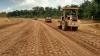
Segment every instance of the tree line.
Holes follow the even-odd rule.
[[[100,0],[94,0],[90,1],[86,0],[85,2],[80,5],[80,7],[79,14],[81,18],[83,18],[92,19],[90,18],[99,19],[100,21]]]
[[[38,17],[42,18],[46,17],[50,17],[59,18],[61,16],[62,16],[61,6],[58,6],[58,8],[47,7],[43,8],[45,7],[33,7],[32,10],[18,10],[6,13],[2,13],[4,14],[3,15],[6,14],[7,17],[20,17],[31,18],[35,17],[34,18]],[[100,19],[100,0],[94,0],[90,1],[86,0],[87,1],[83,1],[85,2],[80,5],[81,6],[77,5],[70,5],[72,6],[76,6],[80,7],[79,13],[79,17],[85,19],[92,19],[90,18],[95,19]],[[2,14],[0,14],[1,16]]]
[[[31,17],[29,18],[36,17],[43,17],[41,18],[46,17],[56,17],[61,16],[61,10],[60,12],[61,7],[59,6],[58,8],[46,7],[47,8],[41,7],[33,7],[32,10],[17,10],[12,12],[8,12],[7,16],[10,17],[24,17],[26,18]]]

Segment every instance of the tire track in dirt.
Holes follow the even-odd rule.
[[[47,28],[43,27],[44,28],[44,32],[46,37],[43,39],[46,39],[47,37],[47,39],[49,42],[49,43],[52,47],[52,51],[49,51],[55,55],[53,56],[70,56],[67,51],[66,52],[64,45],[63,47],[62,43],[49,33],[48,32]],[[46,40],[44,41],[48,42]]]
[[[20,32],[16,34],[20,34],[22,36],[16,36],[19,38],[15,39],[18,41],[14,41],[17,43],[15,43],[11,46],[5,51],[2,53],[2,56],[38,56],[38,49],[39,43],[38,45],[39,41],[38,43],[39,38],[38,40],[39,32],[39,28],[40,26],[36,23],[38,22],[33,23],[32,21],[31,24],[27,25],[25,28],[27,27],[27,29],[22,29],[24,30],[20,31],[24,33],[20,33]],[[37,27],[38,27],[38,28],[37,29]]]
[[[79,32],[74,33],[76,32],[72,32],[72,34],[78,36],[76,37],[80,37],[80,41],[81,40],[86,43],[90,45],[91,46],[92,46],[97,49],[100,49],[100,37],[93,35],[88,34],[78,31]],[[69,33],[71,33],[70,31]]]
[[[68,54],[66,54],[64,48],[63,48],[63,45],[59,44],[59,41],[55,39],[54,40],[52,39],[53,41],[51,41],[51,37],[49,37],[50,35],[47,35],[47,33],[48,31],[46,31],[42,24],[40,25],[39,32],[38,32],[38,37],[37,38],[38,39],[38,46],[37,46],[38,48],[37,49],[39,50],[37,52],[39,53],[37,54],[38,56],[69,56]],[[40,23],[38,23],[39,25]],[[55,42],[54,40],[56,40]],[[57,43],[56,41],[58,41]]]
[[[0,35],[2,36],[9,35],[9,34],[13,32],[11,31],[18,31],[16,30],[21,29],[19,28],[27,24],[25,23],[27,22],[22,22],[22,23],[10,26],[6,28],[2,29],[0,29]]]
[[[28,40],[30,36],[33,35],[31,33],[32,32],[32,29],[31,29],[32,27],[31,26],[28,26],[29,27],[28,29],[25,29],[25,32],[24,32],[21,34],[22,36],[21,37],[18,37],[18,39],[17,40],[16,43],[13,46],[10,47],[10,49],[8,49],[6,53],[8,53],[7,55],[9,55],[9,56],[28,56],[29,53],[28,51],[30,51],[28,50],[28,47],[30,47],[30,46],[28,46],[30,43],[29,43],[29,40]],[[29,28],[30,28],[30,29]]]
[[[27,26],[27,23],[25,22],[20,24],[12,26],[11,26],[7,28],[2,29],[0,32],[0,36],[5,37],[19,30],[21,30],[22,27],[23,29],[26,24]],[[1,39],[0,38],[0,40],[1,40]]]
[[[67,37],[67,38],[71,38],[69,36],[67,36],[59,31],[57,30],[58,32]],[[52,26],[49,25],[50,27],[54,29]],[[67,41],[63,39],[64,41]],[[83,48],[84,50],[86,50]],[[65,39],[67,39],[65,38]],[[56,29],[55,29],[56,30]],[[74,35],[73,35],[74,36]],[[75,50],[74,50],[75,51]],[[87,51],[88,51],[88,50]],[[77,52],[77,51],[76,51]],[[81,52],[81,51],[80,52]],[[91,53],[91,52],[90,52]],[[78,54],[78,53],[77,53]],[[88,53],[87,53],[88,54]],[[84,56],[85,56],[85,55]]]
[[[27,52],[28,56],[38,56],[38,47],[39,43],[38,40],[39,42],[38,38],[40,30],[40,28],[39,30],[40,26],[37,22],[33,21],[35,23],[31,23],[35,25],[31,25],[34,26],[32,28],[32,32],[29,34],[31,34],[29,38],[28,36],[28,49],[27,47],[28,52],[28,54]]]
[[[0,47],[0,49],[2,49],[1,46],[9,40],[13,38],[11,36],[19,32],[25,27],[25,25],[27,25],[27,22],[17,25],[10,27],[8,29],[5,29],[4,33],[2,34],[2,33],[0,34],[2,36],[0,37],[0,45],[1,45]],[[4,34],[4,33],[7,33],[7,34]],[[2,35],[1,34],[2,34]]]
[[[8,36],[8,39],[4,42],[3,43],[0,47],[0,51],[1,55],[2,53],[5,54],[4,50],[5,51],[15,44],[17,41],[20,41],[20,39],[23,39],[25,35],[23,34],[27,33],[27,29],[29,29],[27,26],[23,28],[22,29],[22,30],[17,32],[12,35]],[[3,52],[4,52],[4,53],[3,53]]]
[[[50,27],[44,23],[38,21],[34,21],[35,20],[31,21],[27,21],[31,23],[25,24],[22,28],[22,24],[20,27],[18,26],[20,30],[21,31],[15,30],[17,31],[13,31],[12,35],[8,35],[8,36],[4,38],[8,38],[4,40],[7,40],[1,43],[3,44],[0,44],[0,56],[96,56],[95,54],[91,52],[79,45],[73,41],[71,40],[67,37],[58,31],[54,29],[51,27]],[[15,27],[10,27],[12,28],[8,28],[11,29]],[[17,25],[15,28],[17,29]]]
[[[44,32],[43,27],[41,24],[39,35],[38,39],[39,39],[38,54],[40,56],[56,56],[54,51],[55,51],[53,47],[52,49],[52,46],[48,40],[47,37]],[[41,38],[41,36],[42,36],[42,37]]]
[[[83,46],[93,52],[97,54],[100,54],[99,51],[100,51],[99,47],[100,45],[100,40],[99,36],[95,35],[91,35],[90,33],[86,34],[88,33],[84,33],[80,31],[74,32],[66,31],[68,32],[57,29],[57,25],[53,23],[49,24],[50,23],[47,24],[46,22],[47,25],[58,31],[70,39]]]

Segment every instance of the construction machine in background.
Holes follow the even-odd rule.
[[[79,23],[78,20],[78,13],[79,7],[67,7],[67,6],[63,8],[63,16],[61,16],[61,18],[58,22],[59,26],[58,24],[58,28],[59,28],[65,31],[67,30],[76,31],[78,30]],[[66,12],[67,10],[67,14]]]
[[[46,17],[45,20],[45,22],[49,23],[53,22],[52,21],[51,17]]]

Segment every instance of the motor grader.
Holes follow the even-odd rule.
[[[53,22],[52,21],[51,17],[47,17],[46,19],[45,17],[45,22],[49,23]]]
[[[58,28],[59,28],[65,31],[67,30],[76,31],[78,30],[79,23],[78,20],[78,13],[79,7],[64,7],[62,11],[63,11],[63,16],[61,16],[61,19],[57,22],[59,22],[58,25],[59,23]],[[67,14],[66,12],[67,10]]]

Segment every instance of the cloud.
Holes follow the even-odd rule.
[[[49,6],[49,0],[42,0],[41,2],[41,6],[45,7]]]
[[[12,8],[8,7],[8,8],[0,10],[0,12],[8,12],[13,11]]]
[[[35,2],[35,0],[10,0],[14,3],[11,5],[14,5],[6,8],[7,9],[3,9],[0,11],[10,12],[11,11],[18,10],[31,9],[33,6],[34,8]]]
[[[30,9],[28,10],[33,9],[31,8],[37,6],[48,7],[46,6],[52,7],[56,7],[60,5],[62,6],[74,4],[78,4],[82,3],[83,0],[9,0],[12,2],[12,6],[8,6],[7,8],[2,10],[3,11],[9,12],[10,11],[17,10]]]
[[[72,4],[80,5],[80,4],[84,2],[84,0],[72,0]]]
[[[23,2],[18,5],[20,6],[24,6],[31,5],[29,6],[34,5],[35,1],[33,0],[24,0]]]
[[[15,1],[16,4],[14,8],[15,9],[30,9],[35,6],[35,2],[36,4],[35,0],[26,0],[18,1],[20,0],[16,1],[18,0]]]
[[[39,6],[45,7],[49,6],[49,0],[12,0],[15,4],[16,5],[12,7],[13,10],[18,9],[16,10],[27,9],[32,9],[32,7]]]

